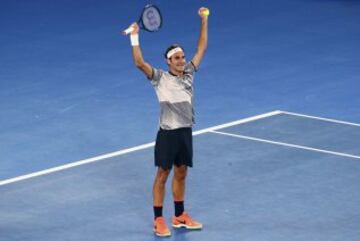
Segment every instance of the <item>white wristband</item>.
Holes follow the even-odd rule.
[[[131,34],[130,37],[131,45],[134,46],[139,46],[139,35],[137,34]]]

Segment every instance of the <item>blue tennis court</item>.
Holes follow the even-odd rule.
[[[185,205],[193,217],[204,223],[203,231],[172,230],[170,240],[319,241],[360,241],[360,99],[359,95],[360,57],[360,2],[355,0],[277,0],[239,1],[235,0],[181,1],[155,0],[151,2],[159,7],[164,21],[161,30],[155,33],[140,31],[140,45],[146,60],[157,68],[168,69],[162,54],[170,44],[179,43],[184,47],[187,61],[195,54],[200,25],[197,10],[204,5],[210,9],[208,49],[194,79],[194,102],[196,123],[194,127],[194,167],[189,172]],[[0,4],[0,241],[47,240],[161,240],[152,233],[153,212],[151,191],[154,178],[154,140],[159,127],[159,106],[154,89],[146,78],[134,65],[129,38],[119,33],[139,18],[140,10],[150,2],[143,0],[132,1],[2,0]],[[163,216],[169,221],[174,212],[170,184],[168,183]]]
[[[195,133],[195,148],[196,168],[190,171],[188,194],[188,207],[205,224],[202,231],[174,231],[170,240],[356,240],[360,237],[359,229],[360,217],[358,206],[360,200],[360,155],[357,146],[360,133],[360,125],[278,111]],[[153,147],[149,146],[132,152],[63,170],[15,181],[1,186],[1,240],[154,240],[151,225],[151,188],[153,168]],[[166,205],[165,215],[172,216],[172,205]],[[171,204],[171,195],[167,194],[166,199],[167,203]]]

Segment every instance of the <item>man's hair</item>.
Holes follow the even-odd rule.
[[[167,55],[171,50],[176,48],[179,47],[184,51],[183,47],[178,44],[173,44],[167,48],[164,54],[165,59],[169,59],[167,57]]]

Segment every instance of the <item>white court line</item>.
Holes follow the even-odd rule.
[[[237,138],[251,140],[261,142],[278,145],[289,147],[306,150],[323,153],[335,155],[345,157],[360,159],[360,156],[354,155],[338,152],[336,152],[328,150],[314,148],[306,146],[292,144],[281,142],[274,141],[265,139],[252,137],[250,136],[234,134],[224,132],[216,131],[209,131],[212,133],[229,136]]]
[[[94,162],[107,159],[114,157],[141,150],[155,146],[155,142],[149,143],[137,146],[131,148],[125,149],[110,153],[82,160],[59,166],[28,174],[0,181],[0,186],[36,177],[56,172]],[[211,127],[193,132],[194,136],[210,132],[215,130],[245,123],[277,115],[283,113],[280,111],[273,111],[268,113],[267,113],[247,118],[242,119],[232,122],[224,124]]]
[[[225,128],[232,126],[250,122],[269,117],[284,113],[281,111],[277,110],[275,111],[274,111],[262,114],[255,116],[242,119],[232,122],[227,123],[225,124],[219,125],[194,132],[193,135],[197,135],[220,129]]]
[[[285,111],[281,111],[282,114],[286,114],[296,116],[308,118],[320,120],[330,122],[341,124],[349,125],[354,126],[360,127],[360,124],[354,123],[349,122],[345,121],[338,120],[327,118],[318,117],[314,116],[301,114],[290,112]]]

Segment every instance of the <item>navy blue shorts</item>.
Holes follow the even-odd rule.
[[[171,169],[173,165],[180,166],[185,165],[191,167],[193,166],[192,157],[193,159],[192,128],[181,128],[173,130],[165,130],[160,128],[157,134],[156,142],[155,147],[155,166],[161,167],[165,170]]]

